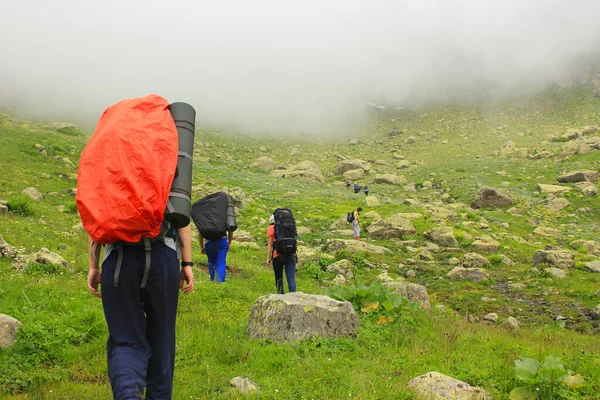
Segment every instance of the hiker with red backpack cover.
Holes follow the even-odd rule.
[[[277,291],[278,294],[284,294],[283,279],[283,273],[285,272],[289,292],[296,292],[296,286],[295,275],[297,259],[296,253],[297,249],[297,232],[294,218],[291,210],[284,208],[277,208],[270,217],[269,221],[270,225],[267,229],[267,259],[266,264],[269,269],[272,266],[274,272]]]
[[[107,344],[108,373],[114,399],[171,399],[175,356],[175,330],[179,287],[186,295],[193,290],[191,234],[186,206],[186,188],[181,186],[181,178],[191,180],[191,150],[182,150],[181,128],[193,136],[195,111],[185,103],[169,104],[166,99],[154,94],[143,98],[125,100],[109,107],[100,118],[96,129],[82,153],[78,173],[77,205],[84,227],[88,233],[89,267],[87,285],[93,295],[101,298],[109,333]],[[188,119],[175,117],[182,112],[191,115]],[[105,253],[100,259],[102,245]]]

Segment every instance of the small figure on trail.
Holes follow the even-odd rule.
[[[360,240],[360,233],[359,218],[359,214],[363,211],[361,207],[358,207],[353,213],[353,221],[352,219],[353,229],[354,239],[356,240]]]
[[[368,186],[365,185],[364,188],[364,194],[367,195],[369,194],[369,190]]]
[[[270,224],[267,230],[267,236],[268,240],[267,249],[267,257],[266,264],[269,269],[272,266],[275,276],[275,281],[278,294],[284,294],[283,281],[283,272],[285,272],[289,292],[296,292],[296,287],[295,274],[297,259],[296,253],[297,241],[297,232],[294,218],[291,210],[284,208],[279,208],[271,215],[269,220]]]
[[[357,194],[361,191],[362,187],[360,184],[356,183],[355,183],[353,187],[353,190],[355,194]]]
[[[347,181],[346,184],[346,188],[349,189],[350,189],[352,185],[350,181]]]

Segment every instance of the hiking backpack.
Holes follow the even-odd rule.
[[[224,192],[215,192],[195,202],[192,207],[192,219],[195,225],[202,237],[208,240],[218,240],[227,234],[227,232],[234,232],[237,228],[233,201],[230,195]]]
[[[348,223],[352,223],[354,220],[354,211],[347,213],[347,221]]]
[[[142,98],[124,100],[107,108],[99,119],[96,129],[81,155],[78,172],[78,189],[76,195],[77,206],[84,228],[95,243],[104,244],[119,242],[133,243],[138,242],[144,237],[151,238],[159,236],[178,161],[178,135],[175,123],[168,109],[169,102],[156,94]]]
[[[81,154],[78,172],[76,203],[84,228],[91,238],[95,255],[99,255],[99,245],[112,244],[119,253],[114,276],[114,286],[118,288],[118,279],[122,261],[123,246],[144,245],[146,264],[141,287],[145,287],[150,265],[151,243],[161,240],[166,236],[176,238],[176,228],[189,225],[191,173],[195,111],[190,105],[183,103],[169,104],[167,100],[157,95],[125,100],[108,107],[100,117],[95,131]],[[182,131],[186,137],[182,139]]]
[[[291,255],[296,253],[297,249],[297,234],[296,225],[292,211],[286,208],[278,208],[273,212],[275,224],[274,229],[275,239],[274,248],[280,255]]]

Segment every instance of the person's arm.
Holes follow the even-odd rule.
[[[231,246],[231,243],[233,239],[233,231],[229,231],[228,236],[228,245]]]
[[[88,270],[87,285],[88,289],[93,295],[97,297],[102,297],[98,289],[101,279],[101,274],[99,266],[99,261],[101,246],[93,241],[92,239],[88,234]]]
[[[182,255],[182,262],[191,263],[192,259],[191,230],[189,224],[188,226],[178,229],[178,233],[182,243],[181,253]],[[180,274],[180,287],[184,294],[188,294],[193,290],[194,284],[194,278],[191,264],[182,267]],[[186,283],[184,286],[184,282]]]
[[[266,263],[267,267],[271,267],[272,254],[273,246],[273,237],[270,235],[268,235],[267,252],[267,258]]]
[[[198,236],[199,236],[199,240],[201,249],[201,253],[203,254],[207,253],[205,251],[204,241],[203,237],[201,233],[199,233]]]

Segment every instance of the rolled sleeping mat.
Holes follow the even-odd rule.
[[[172,186],[165,214],[165,218],[170,222],[172,228],[179,228],[187,226],[190,222],[191,214],[191,200],[192,168],[195,126],[195,119],[196,113],[193,107],[187,103],[179,102],[171,103],[168,108],[174,120],[178,134],[178,160],[176,174]]]

